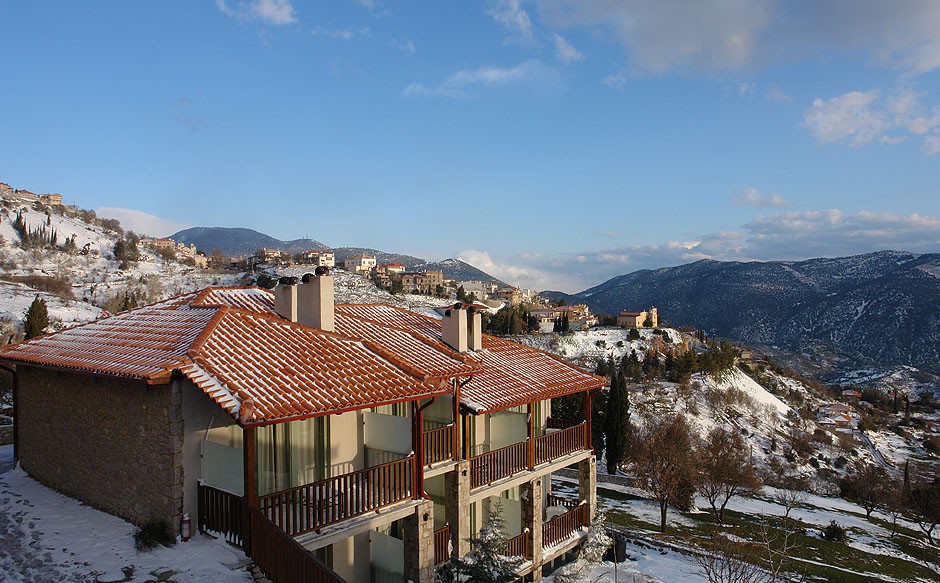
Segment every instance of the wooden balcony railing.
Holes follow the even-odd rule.
[[[505,552],[506,556],[522,557],[528,559],[532,557],[529,532],[527,530],[519,535],[507,540],[505,544]]]
[[[568,508],[573,508],[577,507],[580,503],[579,501],[560,497],[550,493],[547,497],[547,506],[560,506]]]
[[[263,515],[288,534],[294,536],[312,531],[317,531],[323,527],[382,508],[406,499],[412,495],[412,484],[414,456],[273,493],[259,497],[259,505]]]
[[[542,525],[542,541],[543,547],[548,547],[556,544],[565,539],[577,530],[587,525],[587,504],[581,504],[561,515],[555,517]]]
[[[584,449],[585,439],[585,424],[581,423],[574,426],[547,434],[536,438],[535,455],[536,465],[544,463]]]
[[[342,579],[316,558],[313,554],[255,509],[249,509],[248,520],[252,534],[249,554],[268,579],[276,583],[344,583]]]
[[[453,455],[453,438],[454,424],[450,424],[436,429],[425,431],[423,436],[424,442],[424,463],[429,466],[435,463],[446,460],[451,459]]]
[[[475,488],[528,469],[527,456],[527,442],[520,442],[471,458],[471,488]]]
[[[198,511],[197,526],[200,532],[212,531],[221,534],[228,543],[240,546],[244,546],[245,527],[245,513],[246,507],[242,497],[201,483],[198,487]]]
[[[437,565],[445,562],[449,559],[451,552],[451,531],[449,525],[445,525],[442,529],[435,531],[433,536],[434,542],[434,564]]]
[[[271,521],[254,509],[249,509],[241,497],[200,483],[199,492],[198,526],[201,531],[212,531],[222,534],[227,542],[242,547],[264,572],[268,579],[277,583],[343,583],[343,579],[334,573],[301,545]]]

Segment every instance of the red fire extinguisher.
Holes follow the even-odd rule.
[[[191,536],[191,519],[189,513],[184,513],[181,520],[181,540],[185,542],[189,541]]]

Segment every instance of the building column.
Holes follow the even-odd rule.
[[[433,502],[429,500],[424,500],[417,505],[414,513],[403,520],[404,532],[404,570],[405,579],[417,583],[434,583],[434,537]]]
[[[529,530],[529,541],[532,557],[533,573],[537,573],[542,563],[543,552],[542,543],[542,528],[544,512],[543,503],[542,477],[538,477],[521,486],[522,510],[523,526]]]
[[[597,479],[596,470],[596,457],[592,455],[587,459],[578,463],[579,479],[579,499],[588,505],[588,517],[592,523],[596,514],[597,505],[596,490]]]
[[[469,540],[471,535],[470,512],[470,461],[464,460],[456,464],[454,470],[445,474],[445,519],[450,526],[452,547],[452,556],[461,557],[470,552]]]

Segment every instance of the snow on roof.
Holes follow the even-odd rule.
[[[479,414],[605,386],[606,378],[590,374],[542,350],[484,335],[482,351],[459,354],[443,343],[440,320],[385,304],[343,304],[336,306],[336,334],[287,321],[273,312],[273,293],[259,288],[214,287],[4,348],[0,353],[0,360],[143,380],[152,384],[168,383],[173,370],[179,370],[231,415],[247,425],[269,423],[449,393],[449,378],[472,378],[462,389],[463,405]]]

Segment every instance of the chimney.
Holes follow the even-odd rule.
[[[277,285],[274,290],[275,298],[275,310],[280,316],[293,322],[298,322],[298,306],[297,281],[297,277],[281,277]]]
[[[482,350],[482,337],[483,333],[482,324],[482,315],[477,309],[471,306],[468,310],[468,345],[470,350],[477,351]]]
[[[443,342],[455,350],[462,353],[467,352],[468,346],[468,337],[467,312],[461,303],[457,303],[445,311],[442,321],[442,338]]]
[[[329,273],[329,268],[325,266],[318,266],[313,274],[309,273],[305,274],[302,279],[303,285],[299,286],[298,301],[298,322],[302,324],[330,332],[334,332],[334,285],[333,278]]]

